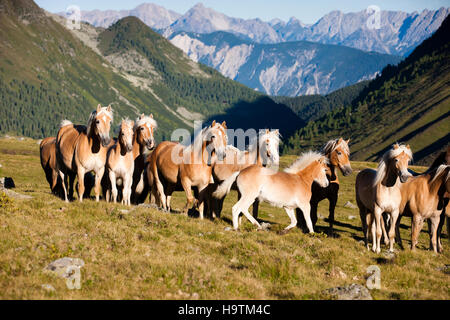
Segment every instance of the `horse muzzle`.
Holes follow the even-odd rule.
[[[345,165],[347,166],[341,167],[342,174],[345,176],[349,176],[348,175],[352,174],[353,170],[352,172],[352,169],[350,165]]]
[[[155,147],[155,143],[154,139],[149,139],[151,140],[147,140],[146,143],[146,148],[149,150],[153,150]]]
[[[399,176],[400,180],[401,183],[405,183],[408,179],[409,178],[412,176],[409,172],[401,172]]]
[[[107,147],[109,146],[111,142],[111,138],[109,136],[103,137],[105,136],[101,136],[101,142],[102,146],[106,148]]]

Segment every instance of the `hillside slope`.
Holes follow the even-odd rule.
[[[137,18],[131,17],[120,20],[108,29],[96,29],[86,24],[81,24],[81,30],[68,30],[62,18],[46,13],[30,0],[0,0],[0,98],[0,132],[18,134],[39,138],[55,134],[60,121],[65,118],[81,123],[85,123],[91,110],[99,103],[105,105],[111,103],[115,112],[115,124],[123,117],[135,118],[137,114],[152,112],[159,123],[158,140],[169,139],[172,131],[177,128],[191,128],[193,120],[210,118],[217,114],[222,114],[242,101],[256,105],[263,95],[238,83],[228,79],[213,69],[195,63],[160,35],[154,32]],[[273,115],[294,120],[286,126],[292,133],[302,122],[286,107],[280,109],[286,112],[277,113],[279,105],[270,100]]]
[[[433,36],[426,40],[406,59],[397,66],[390,66],[385,68],[380,76],[373,80],[352,105],[336,109],[316,121],[309,122],[307,126],[298,131],[289,141],[285,152],[293,152],[305,148],[319,145],[332,137],[341,135],[352,139],[351,147],[353,159],[376,160],[395,141],[410,143],[417,163],[429,163],[435,154],[450,141],[450,45],[448,35],[450,31],[450,18],[447,18]]]

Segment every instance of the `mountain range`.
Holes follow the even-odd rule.
[[[154,29],[162,29],[164,36],[169,37],[172,33],[181,31],[197,33],[211,33],[217,31],[223,31],[232,33],[243,39],[259,43],[275,43],[304,40],[328,44],[344,45],[365,51],[375,51],[381,53],[404,56],[410,53],[414,48],[435,31],[450,12],[450,8],[443,7],[438,10],[424,10],[420,12],[407,13],[400,11],[379,11],[380,23],[379,27],[368,23],[375,13],[365,10],[358,12],[344,13],[340,11],[333,11],[325,15],[312,25],[304,24],[293,16],[288,22],[277,19],[266,22],[259,19],[245,19],[230,17],[198,3],[182,15],[153,4],[143,4],[132,10],[116,11],[82,11],[82,19],[96,26],[107,27],[119,19],[129,15],[136,16]]]
[[[167,40],[135,17],[123,18],[107,29],[99,28],[83,23],[80,30],[68,28],[65,18],[44,11],[31,0],[0,0],[0,132],[24,135],[36,138],[55,135],[59,124],[65,118],[77,123],[86,123],[89,114],[98,103],[105,105],[112,104],[115,115],[115,126],[124,117],[134,118],[141,113],[153,114],[158,123],[157,140],[169,140],[172,132],[177,128],[192,129],[193,120],[211,120],[215,115],[226,114],[241,103],[264,108],[266,119],[254,119],[248,114],[247,126],[259,128],[273,126],[280,129],[284,135],[289,135],[305,123],[290,109],[257,92],[223,76],[212,68],[194,62]],[[256,107],[247,112],[257,112]]]
[[[372,52],[367,52],[344,46],[323,44],[306,41],[297,41],[274,44],[260,44],[244,40],[228,32],[216,32],[205,34],[197,33],[179,32],[172,34],[169,38],[174,45],[181,49],[193,60],[213,67],[224,75],[249,87],[273,96],[293,96],[317,94],[326,94],[349,85],[365,80],[374,78],[381,69],[388,64],[396,64],[401,61],[400,57]]]
[[[415,49],[406,59],[396,66],[387,66],[378,77],[367,84],[359,93],[352,103],[345,104],[340,106],[334,105],[331,111],[309,123],[290,138],[285,145],[288,153],[298,152],[302,149],[319,145],[337,136],[343,136],[347,139],[351,138],[351,150],[353,159],[374,161],[379,159],[383,154],[395,142],[409,143],[414,153],[414,163],[419,164],[430,164],[436,156],[450,142],[450,61],[450,17],[447,17],[438,30]],[[299,97],[295,100],[300,100],[307,97]]]

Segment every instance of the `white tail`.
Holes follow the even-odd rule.
[[[232,185],[240,173],[239,171],[238,171],[234,173],[220,184],[216,190],[213,194],[213,197],[219,199],[221,199],[229,193]]]

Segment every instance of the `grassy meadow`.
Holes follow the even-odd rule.
[[[352,162],[354,173],[346,178],[340,174],[341,186],[336,212],[335,237],[328,237],[322,232],[328,224],[323,218],[328,216],[328,201],[323,201],[319,208],[318,232],[312,236],[304,234],[296,228],[284,236],[277,233],[290,223],[283,209],[260,205],[260,219],[270,223],[272,227],[267,231],[257,231],[244,217],[241,231],[229,231],[232,206],[238,197],[234,191],[227,197],[221,219],[211,220],[166,213],[154,209],[139,207],[128,207],[89,200],[67,204],[51,194],[40,163],[38,142],[30,139],[0,138],[0,176],[14,177],[16,192],[33,196],[31,200],[11,200],[0,196],[0,299],[330,299],[323,290],[352,283],[366,284],[367,266],[376,265],[381,269],[381,290],[370,290],[374,299],[450,299],[450,277],[443,269],[450,264],[448,232],[444,227],[443,237],[444,253],[435,255],[430,249],[426,223],[420,236],[418,250],[410,252],[410,218],[402,219],[402,236],[406,250],[402,251],[396,246],[396,258],[390,261],[366,249],[363,244],[358,210],[343,207],[348,200],[354,204],[354,183],[357,172],[366,167],[375,167],[376,163]],[[64,280],[44,273],[43,268],[53,261],[63,257],[82,258],[86,264],[81,270],[81,290],[69,290]],[[181,209],[185,202],[185,194],[178,192],[173,196],[173,208]],[[293,161],[296,156],[286,156],[281,159],[283,167]],[[51,284],[56,291],[43,290],[42,284]],[[425,168],[414,167],[419,172]]]

